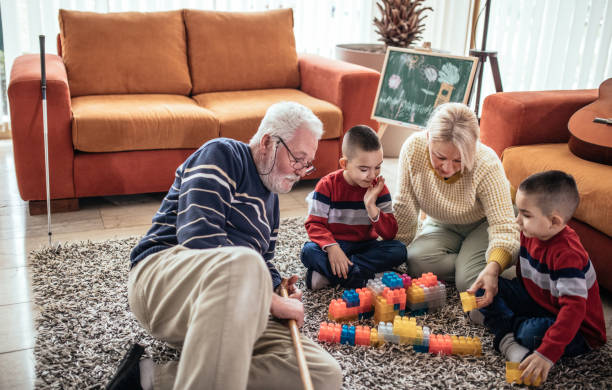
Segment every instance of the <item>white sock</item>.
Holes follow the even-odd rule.
[[[329,280],[327,278],[316,271],[313,271],[311,277],[311,284],[312,290],[317,290],[326,287],[330,284]]]
[[[517,342],[515,338],[513,333],[507,333],[501,340],[499,344],[499,349],[502,354],[506,357],[506,360],[513,362],[521,362],[529,352],[529,349],[528,349]]]
[[[143,359],[139,361],[140,377],[141,387],[145,390],[153,390],[154,372],[154,363],[152,359],[148,358],[147,359]]]
[[[467,315],[470,321],[471,322],[477,325],[484,325],[484,316],[481,311],[477,309],[473,309],[467,313]]]

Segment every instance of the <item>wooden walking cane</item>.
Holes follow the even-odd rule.
[[[296,353],[297,360],[304,389],[307,390],[314,390],[314,389],[310,375],[301,341],[300,334],[296,321],[292,319],[288,321]],[[283,297],[288,298],[287,284],[288,280],[283,277],[280,287],[280,295]]]

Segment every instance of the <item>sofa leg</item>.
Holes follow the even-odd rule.
[[[78,198],[69,198],[65,199],[51,199],[51,213],[57,213],[75,211],[79,211],[79,202]],[[41,201],[29,201],[29,211],[30,215],[39,215],[47,213],[47,203],[45,199]]]

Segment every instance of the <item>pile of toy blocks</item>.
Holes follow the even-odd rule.
[[[427,352],[441,354],[469,354],[478,356],[482,354],[481,340],[477,337],[460,337],[453,335],[443,335],[431,334],[428,327],[417,326],[415,318],[396,316],[392,322],[379,322],[378,329],[365,326],[342,325],[335,323],[321,323],[318,336],[318,340],[322,342],[369,346],[375,346],[384,343],[407,344],[412,345],[414,350],[418,352]]]
[[[437,309],[445,305],[446,299],[446,290],[445,286],[442,282],[438,281],[437,276],[430,272],[423,275],[420,278],[413,280],[411,286],[406,290],[407,298],[407,306],[411,311],[424,310],[426,309],[430,311]]]

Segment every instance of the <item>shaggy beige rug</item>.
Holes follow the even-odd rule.
[[[158,362],[178,359],[181,353],[149,337],[128,310],[126,285],[130,251],[137,241],[137,237],[132,239],[65,244],[56,252],[47,249],[31,253],[32,274],[35,302],[40,310],[40,316],[36,319],[37,337],[35,349],[36,361],[37,389],[102,388],[113,374],[121,358],[131,343],[138,342],[146,346],[147,354]],[[480,357],[441,356],[414,352],[411,347],[388,344],[375,348],[322,344],[340,363],[343,368],[345,389],[392,389],[407,388],[430,389],[492,389],[518,387],[506,384],[504,360],[492,348],[492,337],[482,328],[467,323],[462,313],[456,289],[449,285],[447,304],[441,311],[417,317],[417,324],[429,326],[433,332],[482,337],[484,354]],[[579,358],[562,360],[554,366],[543,389],[612,389],[612,349],[609,341],[604,348]],[[300,249],[306,239],[302,218],[282,220],[275,263],[283,276],[306,273],[299,259]],[[315,340],[319,323],[326,320],[328,304],[334,298],[341,297],[342,290],[327,289],[315,292],[305,291],[306,323],[302,331]]]

